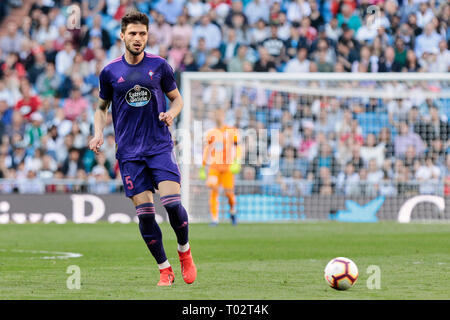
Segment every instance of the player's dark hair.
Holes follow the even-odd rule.
[[[148,31],[149,21],[149,19],[146,14],[136,11],[131,11],[124,15],[121,21],[121,32],[124,33],[126,29],[129,24],[142,24],[146,26]]]

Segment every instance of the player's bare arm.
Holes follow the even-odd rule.
[[[94,128],[95,132],[94,137],[89,143],[89,148],[97,154],[104,141],[103,136],[103,130],[106,125],[108,109],[112,101],[104,100],[99,97],[99,104],[94,116]]]
[[[165,112],[161,112],[159,115],[159,120],[162,121],[168,126],[172,125],[174,119],[181,111],[183,107],[183,102],[182,97],[178,89],[177,88],[167,93],[166,94],[166,95],[169,99],[171,101],[171,105],[169,110]]]

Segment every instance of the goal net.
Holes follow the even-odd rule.
[[[210,190],[199,176],[208,131],[216,126],[215,119],[219,109],[224,110],[224,123],[237,129],[241,154],[241,171],[234,176],[235,207],[240,221],[262,221],[327,220],[372,222],[385,219],[406,222],[420,220],[450,220],[450,74],[416,73],[357,74],[341,73],[319,73],[305,74],[283,73],[188,73],[181,75],[181,87],[185,105],[174,134],[176,155],[182,172],[182,196],[192,221],[210,221]],[[229,202],[222,189],[219,196],[219,218],[224,221],[229,217]]]

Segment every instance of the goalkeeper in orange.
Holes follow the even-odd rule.
[[[234,174],[239,174],[241,167],[240,163],[241,157],[241,150],[238,144],[238,129],[225,125],[225,111],[219,108],[215,113],[216,128],[209,130],[206,136],[206,143],[203,154],[203,165],[199,173],[200,180],[206,180],[206,184],[211,190],[209,203],[210,213],[212,217],[212,226],[216,226],[219,221],[219,188],[221,185],[229,202],[231,223],[237,225],[236,208],[236,199],[234,191]]]

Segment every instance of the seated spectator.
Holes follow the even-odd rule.
[[[332,177],[336,176],[339,168],[336,160],[332,152],[333,151],[331,147],[328,143],[325,143],[320,146],[319,150],[319,154],[315,157],[311,164],[310,169],[310,173],[312,173],[315,177],[319,176],[319,173],[322,167],[327,167],[329,170]]]
[[[277,19],[272,21],[278,24],[278,34],[277,32],[278,38],[279,38],[283,41],[285,41],[290,37],[291,33],[291,24],[287,19],[286,13],[284,11],[280,11]],[[279,5],[279,4],[280,3],[276,2],[272,6]]]
[[[41,105],[41,101],[38,95],[32,94],[32,89],[28,81],[25,80],[20,83],[20,91],[23,97],[16,103],[15,110],[19,111],[26,120],[30,120],[31,114],[32,114],[39,109]]]
[[[290,33],[288,39],[286,39],[284,44],[286,53],[286,59],[292,59],[296,57],[298,49],[302,47],[307,47],[307,41],[306,37],[300,35],[299,24],[298,22],[294,22],[290,27]]]
[[[379,184],[382,180],[384,176],[383,172],[378,165],[377,161],[376,159],[372,159],[368,161],[367,178],[367,182],[371,183],[377,190],[379,185]]]
[[[418,10],[416,13],[417,20],[417,24],[420,28],[424,28],[427,24],[431,22],[434,17],[434,15],[433,10],[428,6],[430,5],[426,2],[420,2]]]
[[[314,132],[314,124],[313,122],[309,120],[305,120],[302,126],[303,130],[302,135],[302,139],[299,147],[298,152],[299,157],[305,159],[312,162],[314,155],[312,151],[313,151],[316,144],[316,142]]]
[[[295,170],[298,170],[305,165],[301,163],[300,159],[297,158],[296,154],[296,150],[292,145],[291,147],[290,145],[283,148],[280,161],[280,170],[281,174],[285,177],[289,177],[292,176]]]
[[[391,133],[390,129],[386,127],[382,127],[379,133],[378,137],[378,141],[379,143],[383,143],[385,148],[385,156],[386,158],[390,158],[394,156],[395,152],[394,148],[394,144],[391,139]]]
[[[362,169],[364,169],[364,162],[361,156],[361,152],[360,147],[361,146],[355,145],[351,148],[351,155],[349,161],[350,162],[352,163],[355,169],[355,171],[360,172],[361,172]]]
[[[12,122],[13,108],[10,108],[6,99],[8,98],[0,96],[0,121],[3,126],[2,129],[1,133],[0,138],[3,137],[3,134],[6,133],[6,127],[11,125]]]
[[[450,49],[449,51],[447,47],[447,43],[443,38],[439,43],[439,50],[437,54],[436,61],[437,66],[436,71],[437,72],[450,72]]]
[[[425,145],[419,135],[410,130],[406,122],[402,121],[399,126],[400,130],[394,141],[395,156],[398,157],[404,156],[409,145],[410,146],[414,147],[415,155],[422,155],[425,150]]]
[[[114,159],[114,162],[112,163],[107,159],[104,153],[105,152],[99,152],[95,157],[95,162],[94,160],[92,171],[94,171],[96,167],[101,167],[105,169],[108,175],[112,178],[114,177],[114,168],[113,166],[116,161]]]
[[[177,0],[161,0],[156,3],[156,4],[154,8],[155,10],[164,16],[166,21],[172,25],[173,25],[177,22],[177,18],[181,15],[183,7],[183,2],[185,1]]]
[[[261,43],[262,46],[267,49],[268,53],[272,56],[276,65],[280,65],[283,60],[284,62],[285,58],[285,52],[284,41],[280,38],[278,36],[278,25],[275,23],[271,23],[270,28],[270,33],[268,37],[264,39]]]
[[[195,24],[198,20],[199,21],[201,17],[207,13],[210,7],[209,3],[205,3],[200,0],[187,0],[186,5],[187,12],[190,19],[191,24]]]
[[[415,178],[417,179],[420,184],[419,189],[420,194],[435,194],[438,190],[438,186],[437,182],[441,176],[441,171],[438,166],[433,163],[432,157],[427,157],[423,163],[419,167],[415,174]]]
[[[270,36],[270,30],[267,26],[266,22],[262,19],[258,20],[255,26],[256,27],[251,28],[250,35],[250,40],[251,44],[258,44],[258,45],[268,37]]]
[[[191,51],[187,51],[183,58],[182,62],[180,64],[179,71],[181,72],[185,71],[187,72],[191,72],[198,71],[198,66]]]
[[[111,192],[111,186],[109,182],[111,180],[106,168],[100,165],[98,165],[93,168],[92,173],[89,177],[88,180],[89,186],[89,190],[91,193],[98,194],[107,194]]]
[[[167,23],[163,14],[159,13],[157,13],[156,18],[154,22],[150,24],[148,31],[148,33],[153,35],[156,39],[156,43],[159,45],[164,45],[167,49],[172,43],[172,27]]]
[[[110,36],[108,31],[102,27],[102,15],[98,14],[94,16],[93,20],[93,24],[86,32],[81,40],[81,47],[85,47],[89,46],[90,43],[92,38],[95,37],[100,39],[101,47],[105,50],[109,50],[112,44],[111,43]]]
[[[319,72],[332,72],[333,70],[333,66],[332,64],[328,62],[327,57],[326,51],[319,51],[318,56],[316,63],[318,71]]]
[[[292,73],[306,73],[310,71],[311,63],[311,62],[307,57],[307,49],[305,48],[301,48],[298,50],[297,57],[295,58],[290,60],[286,65],[284,69],[285,72]]]
[[[383,179],[379,184],[379,188],[378,188],[380,197],[381,196],[396,196],[397,194],[397,188],[396,188],[394,183],[391,178],[390,178],[386,172],[383,172]]]
[[[62,144],[61,142],[62,138],[58,135],[58,131],[57,126],[53,125],[48,129],[47,134],[43,139],[43,148],[47,150],[47,152],[53,159],[57,160],[57,148]]]
[[[208,56],[206,61],[204,65],[200,68],[200,71],[209,72],[207,71],[225,72],[227,68],[226,64],[223,62],[220,51],[219,49],[212,49],[209,56]]]
[[[316,133],[322,133],[326,136],[334,132],[334,125],[335,125],[330,119],[328,116],[328,111],[324,108],[320,108],[318,119],[315,125],[315,129]]]
[[[385,144],[382,142],[378,144],[375,143],[377,143],[375,134],[371,133],[367,135],[366,139],[366,143],[361,148],[361,156],[366,164],[368,164],[370,160],[375,159],[377,164],[379,168],[383,165],[385,157]]]
[[[323,195],[330,195],[334,193],[335,185],[332,178],[330,170],[328,167],[321,167],[319,171],[319,174],[315,180],[312,191],[313,193]]]
[[[380,60],[379,64],[379,68],[378,71],[381,72],[400,72],[403,66],[404,65],[402,65],[395,61],[395,49],[389,46],[385,49],[384,55]]]
[[[24,65],[21,61],[19,54],[15,53],[16,52],[12,52],[7,55],[5,62],[1,63],[0,72],[6,76],[7,77],[13,74],[15,74],[20,80],[24,78],[26,75],[26,70]]]
[[[76,54],[76,52],[73,47],[73,45],[71,41],[66,40],[64,43],[64,49],[58,52],[55,57],[55,67],[57,72],[62,75],[68,75],[68,73],[71,69],[74,63],[74,59]]]
[[[175,39],[177,37],[182,40],[182,45],[187,48],[189,46],[193,31],[193,29],[192,25],[188,23],[188,16],[185,14],[181,14],[178,18],[176,23],[172,28],[172,35]]]
[[[429,122],[430,126],[427,129],[427,136],[429,140],[435,139],[439,139],[443,141],[448,141],[450,138],[450,121],[444,121],[440,116],[438,107],[433,103],[429,108],[430,119]]]
[[[394,60],[397,65],[400,66],[401,71],[403,71],[406,65],[407,57],[407,48],[404,41],[402,37],[397,37],[395,41],[395,45],[394,49],[395,53],[395,57]]]
[[[362,133],[361,135],[362,130],[361,126],[359,124],[357,119],[352,119],[350,123],[350,132],[346,133],[343,133],[339,135],[339,142],[345,143],[348,139],[351,146],[357,145],[362,146],[364,142],[364,139]]]
[[[41,170],[43,166],[43,162],[44,150],[39,148],[35,148],[34,153],[34,154],[27,155],[24,160],[25,171],[26,170],[27,171],[31,170],[35,172],[39,175],[40,175],[40,170]]]
[[[203,38],[199,38],[197,47],[193,52],[193,56],[198,68],[201,68],[206,62],[206,60],[209,54],[209,51],[206,46],[206,42],[205,38],[201,37]]]
[[[35,40],[41,45],[45,43],[45,41],[51,40],[52,41],[56,40],[58,36],[58,31],[56,27],[52,24],[50,23],[48,15],[42,13],[39,17],[39,26],[36,31],[32,33],[33,40]]]
[[[235,55],[236,57],[237,50],[240,45],[240,44],[237,40],[236,35],[236,31],[233,29],[228,29],[226,34],[226,38],[221,44],[219,48],[222,56],[225,63],[228,63]]]
[[[88,106],[88,101],[81,95],[81,91],[79,87],[74,87],[72,90],[69,98],[65,99],[64,105],[63,107],[65,118],[72,121],[77,119],[81,114],[87,110]]]
[[[405,66],[402,70],[404,72],[417,72],[423,70],[423,69],[414,52],[414,51],[410,49],[410,50],[407,51],[406,65]]]
[[[345,165],[345,169],[339,173],[337,177],[336,184],[337,192],[344,195],[349,196],[354,195],[358,193],[359,181],[359,176],[355,169],[355,168],[351,162],[350,162]]]
[[[18,111],[13,111],[12,115],[11,124],[6,126],[5,131],[9,138],[12,139],[16,136],[19,136],[22,140],[22,138],[25,133],[26,122],[24,118],[20,112]],[[13,141],[11,141],[11,144],[13,144]]]
[[[64,177],[69,178],[76,178],[78,170],[83,168],[83,166],[80,155],[80,151],[77,149],[73,147],[72,146],[69,150],[68,155],[63,164],[61,168],[61,170],[64,175]]]
[[[98,14],[104,9],[106,4],[105,0],[82,0],[81,3],[81,7],[82,13],[84,18],[89,18],[93,17]]]
[[[244,68],[244,64],[247,60],[246,55],[247,57],[248,47],[245,45],[241,44],[237,49],[237,54],[230,59],[228,63],[227,70],[227,71],[232,72],[243,72]]]
[[[434,25],[431,22],[426,25],[424,29],[424,33],[419,35],[416,40],[415,47],[415,51],[416,57],[421,58],[425,52],[438,52],[439,47],[439,43],[443,37],[437,33],[436,33]]]
[[[10,53],[15,53],[19,54],[21,52],[22,44],[23,40],[24,42],[24,36],[18,31],[18,27],[16,23],[14,22],[9,22],[7,26],[6,33],[6,35],[1,38],[0,43],[0,48],[2,51],[4,55],[6,55]]]
[[[184,39],[179,36],[174,36],[173,39],[173,44],[171,48],[169,49],[168,54],[168,62],[172,67],[174,70],[178,70],[182,60],[188,49],[185,44],[186,43],[182,40]]]
[[[26,173],[26,177],[18,179],[18,189],[20,194],[43,194],[45,191],[45,186],[41,179],[40,180],[37,176],[37,172],[32,170],[28,170]]]
[[[191,42],[191,48],[193,49],[197,48],[199,39],[204,38],[206,43],[205,44],[208,50],[215,48],[219,48],[222,40],[222,36],[220,28],[216,24],[212,23],[208,15],[204,15],[201,19],[201,23],[194,28],[192,37]]]
[[[344,41],[339,41],[337,47],[337,62],[335,66],[335,72],[350,72],[352,67],[352,65],[357,58],[357,52],[356,52],[350,48],[349,43]],[[340,68],[336,67],[339,66]],[[342,68],[344,69],[339,69]]]
[[[308,16],[309,16],[311,12],[311,8],[309,2],[300,0],[293,0],[295,1],[291,1],[287,7],[287,17],[290,22],[300,22],[303,17]]]
[[[306,16],[301,19],[300,26],[300,35],[305,37],[307,40],[307,44],[311,44],[316,40],[318,33],[316,29],[312,27],[311,26],[311,21],[308,16],[307,18]]]
[[[270,9],[266,2],[261,0],[253,0],[246,5],[244,11],[246,17],[247,17],[249,25],[252,26],[257,23],[257,21],[261,19],[265,21],[265,22],[269,22],[269,19]]]
[[[347,4],[344,3],[341,8],[341,12],[337,15],[338,26],[341,27],[344,23],[351,29],[355,31],[356,33],[361,26],[361,21],[358,15],[354,13],[352,8]]]
[[[53,63],[48,63],[45,67],[45,72],[41,72],[37,77],[36,82],[36,88],[38,93],[43,97],[47,97],[51,96],[53,97],[57,95],[60,87],[63,80],[61,75],[55,72],[55,67]]]
[[[258,47],[259,58],[255,63],[253,67],[254,71],[257,72],[276,72],[276,66],[270,55],[267,50],[263,47],[262,46]]]
[[[417,155],[415,149],[414,145],[409,145],[406,150],[405,154],[400,158],[402,159],[404,164],[409,170],[414,171],[414,166],[418,164],[420,164],[420,159],[424,156],[422,155]]]
[[[30,118],[31,122],[27,124],[25,130],[24,141],[27,146],[31,146],[33,148],[40,148],[42,145],[41,139],[46,133],[46,127],[43,123],[44,117],[38,112],[34,112]]]

